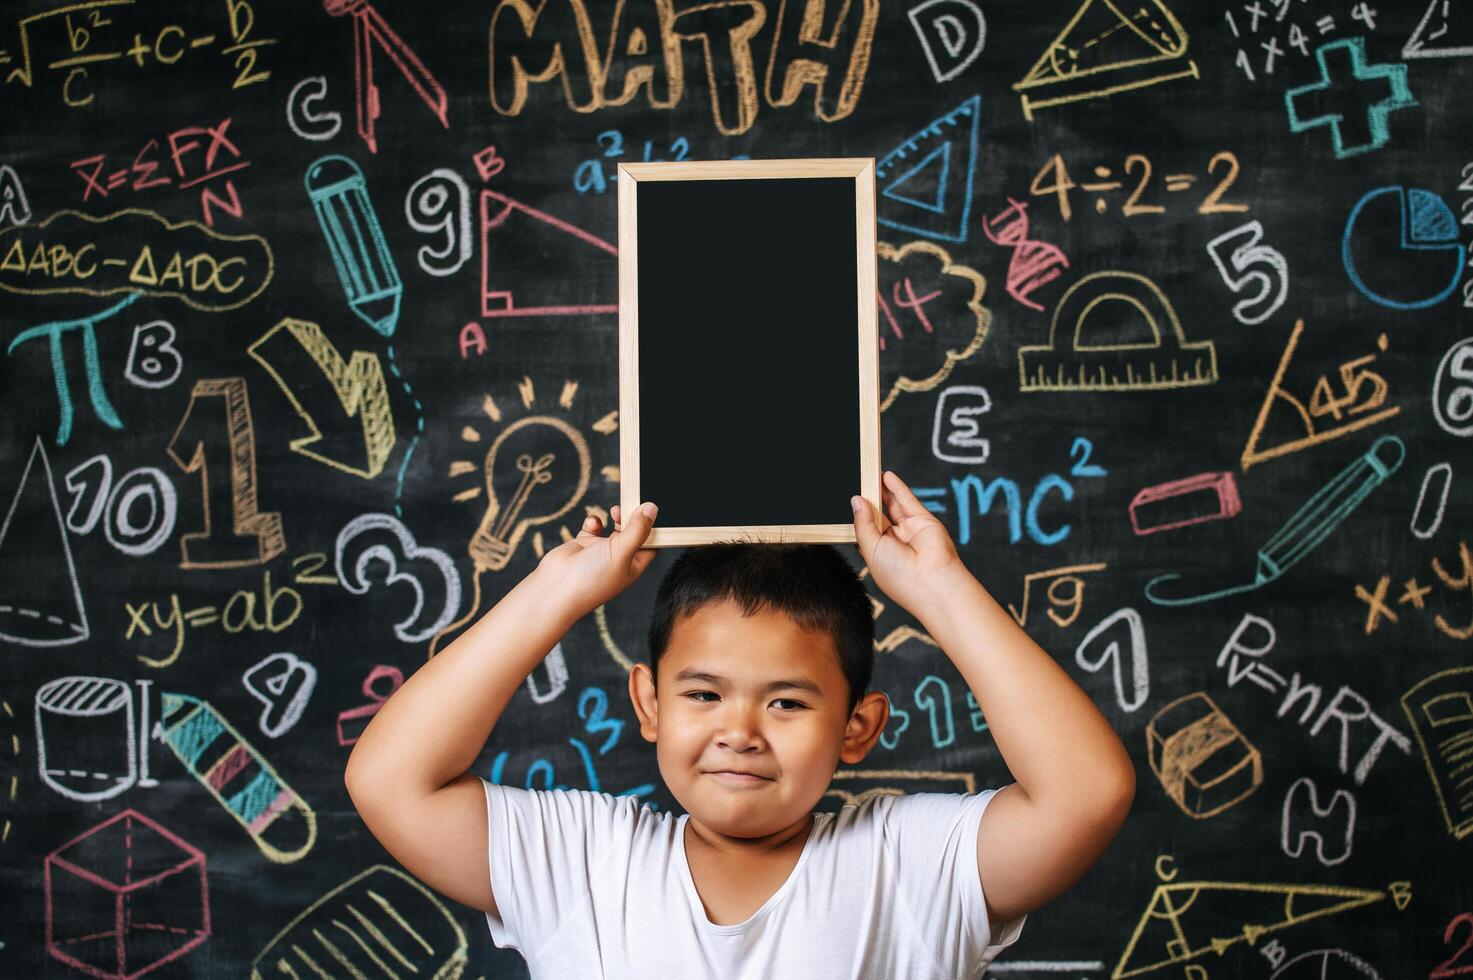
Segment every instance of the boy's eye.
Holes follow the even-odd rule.
[[[683,696],[704,704],[713,702],[702,699],[702,695],[709,695],[713,698],[720,698],[715,692],[707,691],[692,691],[684,694]],[[792,705],[792,707],[780,708],[784,711],[792,711],[807,708],[803,703],[792,699],[777,699],[772,703]]]

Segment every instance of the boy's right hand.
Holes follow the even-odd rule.
[[[655,557],[657,549],[641,547],[652,529],[655,518],[644,509],[656,510],[655,504],[646,502],[626,525],[621,519],[620,506],[614,505],[610,514],[616,529],[604,538],[602,522],[595,516],[589,516],[576,536],[544,554],[537,568],[538,574],[544,574],[562,590],[562,598],[574,604],[581,614],[586,614],[614,597],[638,579]]]

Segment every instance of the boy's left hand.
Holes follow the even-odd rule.
[[[946,529],[924,506],[894,471],[885,471],[882,477],[882,502],[891,524],[882,534],[878,527],[876,517],[868,501],[856,495],[851,502],[860,505],[854,517],[857,546],[874,580],[884,593],[913,613],[933,599],[937,588],[947,574],[964,566]]]

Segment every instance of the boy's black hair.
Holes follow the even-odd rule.
[[[747,616],[764,609],[785,613],[802,629],[829,633],[833,640],[850,691],[847,718],[870,685],[874,655],[874,620],[871,600],[857,573],[832,544],[721,542],[689,548],[678,557],[660,581],[648,634],[651,671],[658,677],[658,662],[666,650],[676,623],[707,604],[732,599]]]

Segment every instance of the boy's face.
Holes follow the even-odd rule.
[[[772,835],[807,817],[828,787],[840,760],[851,765],[864,759],[888,721],[888,700],[878,692],[868,693],[849,715],[849,688],[830,635],[803,631],[784,613],[763,610],[745,618],[734,601],[707,604],[676,623],[660,666],[657,692],[646,664],[635,665],[629,687],[644,738],[655,743],[662,778],[681,805],[710,830],[733,839]],[[759,774],[755,779],[718,775],[723,769]],[[771,687],[789,681],[801,686]]]

